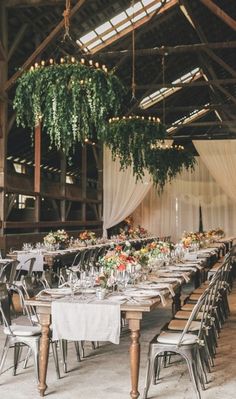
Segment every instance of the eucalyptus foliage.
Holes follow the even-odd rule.
[[[51,142],[58,148],[67,152],[77,142],[82,142],[86,139],[102,138],[105,130],[105,122],[110,114],[117,114],[120,108],[121,99],[123,92],[123,87],[118,78],[111,72],[107,72],[99,68],[96,69],[77,62],[73,63],[67,62],[59,65],[55,64],[44,67],[32,68],[21,76],[18,81],[14,102],[17,124],[29,128],[33,131],[35,126],[41,121],[43,130],[49,134]]]
[[[174,178],[180,172],[184,169],[194,168],[195,159],[192,154],[184,150],[183,147],[174,146],[169,147],[163,146],[164,140],[167,139],[165,126],[159,122],[153,120],[149,120],[139,117],[133,117],[129,118],[113,118],[110,122],[104,138],[104,143],[111,149],[114,160],[118,155],[122,169],[126,169],[130,165],[133,169],[133,173],[139,180],[144,176],[145,170],[149,172],[152,177],[154,185],[161,191],[166,183]]]

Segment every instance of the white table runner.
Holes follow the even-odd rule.
[[[82,303],[76,300],[72,301],[67,301],[69,300],[64,298],[52,302],[52,316],[53,338],[55,340],[63,339],[75,341],[79,341],[83,340],[88,341],[109,341],[115,344],[119,344],[120,336],[120,304],[104,301],[95,301],[92,303]]]

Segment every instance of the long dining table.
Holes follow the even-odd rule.
[[[131,399],[137,399],[139,396],[138,385],[139,379],[140,357],[140,346],[141,322],[144,314],[151,312],[161,305],[161,296],[156,296],[145,302],[146,301],[134,303],[128,300],[125,302],[120,304],[120,310],[123,317],[127,320],[130,333],[130,366],[131,388],[130,395]],[[41,327],[41,332],[39,362],[39,383],[38,387],[40,396],[44,396],[47,388],[47,382],[46,384],[49,349],[50,330],[52,311],[52,302],[53,298],[45,300],[41,295],[30,299],[26,299],[25,303],[30,306],[34,306],[38,315]],[[190,271],[186,271],[186,267],[191,267],[192,260],[186,260],[186,266],[182,263],[184,273],[181,278],[179,275],[172,284],[175,295],[173,298],[173,313],[180,309],[180,303],[181,287],[186,281],[186,274],[188,279],[195,276],[198,268]],[[202,260],[203,269],[206,265],[207,269],[207,259],[213,259],[213,264],[217,261],[220,248],[216,247],[198,251],[198,255]],[[165,273],[168,271],[163,271],[163,277],[166,278],[166,282],[177,273],[176,271],[169,269],[169,273]],[[168,288],[164,293],[166,297],[170,295]]]
[[[158,296],[151,299],[147,302],[133,303],[127,302],[120,305],[120,309],[123,317],[127,320],[130,333],[130,366],[131,388],[130,397],[133,399],[137,399],[139,396],[138,386],[140,361],[140,347],[141,323],[144,313],[152,312],[155,309],[161,304],[161,300]],[[35,307],[38,314],[42,332],[40,343],[39,364],[39,381],[38,388],[40,396],[44,396],[47,388],[46,377],[47,379],[47,372],[49,349],[50,326],[51,322],[51,301],[45,300],[39,297],[34,297],[25,301],[26,305],[33,306]],[[173,299],[175,304],[175,308],[178,309],[180,302],[180,291],[181,283],[177,281],[173,285],[175,295]],[[169,292],[167,289],[164,296],[169,296]],[[181,280],[184,284],[184,279]]]

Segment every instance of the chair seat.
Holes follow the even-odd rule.
[[[198,288],[193,291],[193,294],[201,294],[205,292],[206,288],[207,287],[200,287]]]
[[[184,329],[186,325],[188,320],[172,320],[168,325],[168,329],[171,330],[184,330]],[[197,331],[199,330],[201,326],[201,322],[197,321],[192,321],[189,327],[189,331]]]
[[[200,293],[198,294],[193,293],[193,294],[190,295],[189,300],[192,301],[196,301],[197,302],[201,295]]]
[[[36,336],[41,334],[41,327],[33,326],[15,325],[10,325],[11,331],[6,326],[4,329],[4,334],[9,335],[11,335],[11,333],[16,336],[28,337],[29,336]]]
[[[181,310],[179,311],[174,315],[175,319],[182,319],[186,320],[190,317],[191,311]],[[197,315],[197,320],[201,320],[202,316],[203,316],[203,312],[199,312],[198,317]]]
[[[157,342],[163,344],[177,345],[179,342],[181,335],[181,333],[174,333],[163,331],[157,338]],[[181,345],[191,345],[197,343],[198,338],[196,335],[192,334],[185,334],[182,340]]]
[[[184,304],[181,308],[181,310],[186,311],[192,311],[195,305],[190,303],[188,303]]]

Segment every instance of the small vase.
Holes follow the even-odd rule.
[[[107,292],[106,288],[97,288],[96,292],[96,296],[98,300],[104,300]]]

